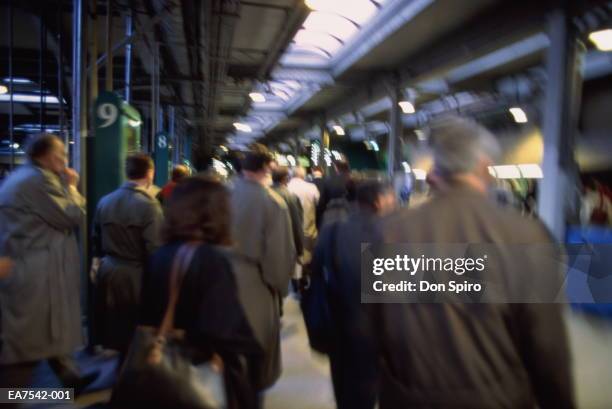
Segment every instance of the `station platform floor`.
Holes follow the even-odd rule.
[[[310,350],[303,321],[298,303],[290,297],[286,302],[281,335],[282,342],[283,372],[281,377],[274,387],[267,391],[265,399],[265,409],[335,409],[327,358]],[[567,320],[572,352],[578,409],[612,409],[612,390],[609,383],[612,378],[612,320],[606,320],[576,312],[568,312]],[[94,391],[81,395],[73,405],[45,405],[44,408],[63,409],[85,408],[90,409],[105,409],[113,379],[116,362],[114,357],[95,356],[82,356],[79,360],[85,371],[100,370],[102,376],[90,387]],[[59,387],[59,383],[47,366],[43,364],[37,374],[35,386]],[[27,406],[30,408],[43,409],[41,404]]]

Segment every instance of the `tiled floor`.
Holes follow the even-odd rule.
[[[335,405],[329,372],[329,366],[327,358],[310,350],[302,316],[298,303],[289,297],[285,304],[284,310],[283,325],[281,333],[282,343],[283,374],[275,386],[267,392],[265,402],[265,409],[334,409]]]

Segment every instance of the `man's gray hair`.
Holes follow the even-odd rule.
[[[440,176],[445,178],[454,174],[470,172],[474,170],[480,160],[487,159],[493,162],[497,161],[501,153],[501,148],[495,136],[485,128],[473,120],[452,115],[443,117],[430,124],[430,145],[433,155],[435,172]]]

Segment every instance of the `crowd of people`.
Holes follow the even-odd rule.
[[[224,408],[261,408],[265,391],[282,376],[281,337],[283,303],[288,294],[305,299],[314,291],[328,303],[331,325],[326,336],[334,392],[338,409],[469,408],[573,408],[574,400],[567,341],[561,304],[361,304],[361,244],[369,242],[485,243],[510,244],[554,243],[542,223],[496,205],[489,196],[492,180],[488,170],[500,153],[496,138],[485,129],[468,119],[450,118],[432,127],[431,138],[435,165],[429,177],[434,192],[430,200],[417,208],[398,207],[393,186],[381,180],[355,178],[346,161],[335,161],[332,174],[312,180],[301,167],[290,169],[277,165],[265,147],[256,144],[240,158],[239,174],[226,183],[209,174],[190,176],[184,167],[175,167],[171,182],[155,197],[149,193],[155,171],[153,161],[145,154],[130,155],[125,162],[126,183],[98,202],[91,228],[93,303],[90,344],[117,351],[120,363],[118,387],[150,382],[151,398],[125,396],[125,387],[110,400],[113,407],[169,407],[175,392],[158,377],[139,377],[138,359],[150,366],[161,359],[157,348],[143,351],[136,337],[146,328],[157,328],[162,336],[171,327],[183,331],[193,367],[212,362],[224,378]],[[97,374],[82,375],[72,355],[83,343],[80,271],[84,263],[79,254],[77,230],[85,215],[85,200],[78,191],[78,174],[66,166],[65,147],[55,136],[46,134],[33,138],[26,151],[30,162],[13,172],[0,187],[0,308],[1,317],[0,383],[2,387],[28,387],[35,367],[46,359],[64,385],[81,392]]]

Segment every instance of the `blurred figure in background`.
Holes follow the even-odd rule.
[[[302,267],[302,275],[308,275],[309,265],[311,260],[314,247],[317,236],[316,215],[316,208],[320,195],[316,186],[312,183],[305,181],[306,173],[304,167],[296,167],[294,170],[294,176],[289,182],[287,187],[289,191],[298,197],[303,211],[303,224],[302,228],[303,234],[303,251],[302,256],[299,262]]]
[[[30,163],[18,168],[5,180],[0,189],[0,255],[10,258],[10,269],[0,281],[0,303],[2,319],[3,347],[0,356],[0,386],[29,387],[35,369],[41,360],[47,359],[52,368],[66,387],[75,387],[77,393],[96,376],[81,377],[71,356],[82,343],[82,334],[80,296],[80,258],[75,231],[85,216],[85,200],[77,190],[79,175],[67,166],[66,148],[61,140],[50,134],[43,134],[33,138],[25,149]]]
[[[453,408],[534,408],[574,408],[574,401],[567,338],[560,304],[442,304],[372,304],[373,321],[382,357],[380,408],[426,407]],[[430,201],[415,209],[404,209],[388,217],[382,224],[382,234],[386,243],[489,243],[497,245],[552,244],[552,237],[541,223],[521,216],[513,209],[499,207],[487,196],[492,180],[488,168],[499,154],[500,148],[494,136],[471,120],[452,117],[433,126],[431,138],[436,186],[436,193]],[[525,264],[534,269],[525,273],[533,277],[544,273],[534,262]],[[503,265],[500,271],[512,271],[512,265]],[[517,260],[502,258],[499,263],[512,263]]]
[[[242,164],[242,177],[235,179],[231,194],[232,236],[235,240],[232,259],[237,280],[240,299],[252,328],[264,352],[264,360],[257,369],[257,390],[262,390],[274,384],[281,374],[280,338],[280,301],[287,295],[290,278],[294,271],[296,260],[296,252],[291,227],[291,222],[287,206],[282,198],[266,185],[270,177],[270,167],[272,157],[265,147],[258,145],[245,154]]]
[[[143,270],[147,259],[161,244],[161,225],[163,221],[162,209],[158,201],[147,193],[147,188],[152,184],[154,175],[154,165],[152,159],[144,154],[136,154],[128,157],[125,164],[125,173],[128,180],[120,187],[100,200],[93,220],[92,239],[93,264],[91,277],[95,284],[94,307],[94,342],[103,346],[120,352],[120,362],[124,358],[137,321]]]
[[[321,167],[319,166],[315,166],[310,169],[312,170],[311,171],[310,178],[312,182],[317,188],[321,193],[323,181],[323,171]]]
[[[580,217],[581,223],[584,225],[597,225],[604,226],[612,224],[612,201],[604,186],[599,182],[592,178],[588,178],[584,184],[584,193],[581,200]]]
[[[301,271],[301,266],[299,262],[302,258],[304,247],[303,218],[303,209],[299,198],[289,190],[287,186],[289,182],[289,172],[288,167],[280,166],[272,171],[273,189],[277,194],[283,198],[288,208],[290,216],[293,238],[296,251],[297,262],[292,277],[293,286],[297,289],[297,281],[300,277]]]
[[[169,199],[177,183],[182,179],[189,176],[189,169],[184,165],[175,165],[172,170],[171,179],[161,190],[156,197],[162,204]]]
[[[335,174],[329,175],[323,179],[320,189],[320,198],[317,207],[317,227],[320,229],[324,222],[331,222],[329,219],[337,219],[336,215],[328,217],[325,221],[326,211],[332,214],[337,213],[343,213],[346,209],[346,199],[351,181],[350,166],[346,160],[338,160],[334,162]]]
[[[289,191],[287,186],[289,182],[289,171],[287,167],[279,166],[272,173],[273,189],[285,202],[289,211],[294,242],[297,257],[300,258],[303,252],[303,212],[300,200],[296,195]]]
[[[198,242],[198,247],[184,277],[175,314],[175,328],[184,329],[194,348],[194,361],[207,362],[214,353],[220,355],[223,363],[229,409],[247,409],[257,407],[257,380],[252,377],[252,365],[261,360],[262,351],[252,331],[238,297],[236,280],[224,248],[231,244],[231,229],[229,193],[220,182],[208,178],[194,177],[185,179],[178,184],[173,195],[166,204],[166,219],[163,229],[164,245],[153,256],[147,265],[143,287],[140,321],[143,325],[158,327],[163,317],[168,301],[171,264],[178,249],[186,242]]]
[[[356,184],[356,211],[352,213],[346,221],[335,223],[324,227],[317,242],[312,264],[312,275],[321,277],[326,269],[329,273],[328,297],[333,329],[331,348],[329,354],[333,386],[338,409],[373,409],[376,402],[378,389],[377,354],[374,346],[371,325],[365,306],[361,302],[361,258],[355,255],[361,254],[361,245],[376,240],[376,224],[380,218],[396,208],[396,198],[392,185],[374,181],[364,181]]]

